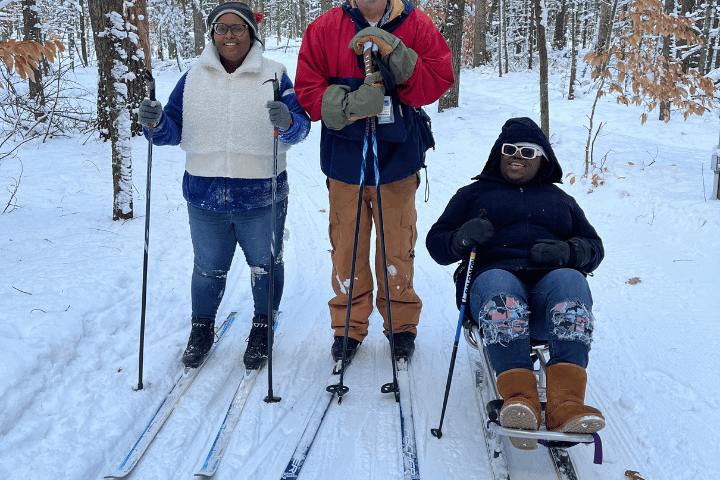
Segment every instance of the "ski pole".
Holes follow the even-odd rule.
[[[339,382],[334,385],[330,385],[326,387],[326,391],[338,394],[338,404],[341,404],[343,395],[349,391],[348,387],[344,385],[344,372],[346,365],[347,342],[349,330],[349,326],[352,306],[357,254],[361,216],[362,200],[365,183],[365,173],[368,144],[368,138],[370,134],[370,117],[366,121],[363,149],[363,155],[360,170],[359,188],[355,230],[353,250],[351,265],[350,281],[348,289],[348,299],[346,313],[346,317],[343,340],[343,351]],[[365,65],[365,76],[372,74],[372,64],[370,63],[369,71],[367,62]],[[370,54],[366,52],[368,59]]]
[[[436,429],[431,429],[431,434],[439,439],[442,437],[442,425],[444,420],[454,368],[457,353],[460,334],[465,313],[473,268],[476,255],[476,247],[473,247],[470,254],[468,267],[464,289],[460,309],[459,316],[448,375],[447,380],[439,427]]]
[[[144,248],[143,277],[141,308],[140,341],[139,346],[139,377],[137,390],[143,390],[143,366],[144,344],[145,319],[146,305],[148,255],[149,243],[150,202],[151,184],[152,148],[153,144],[154,128],[154,124],[149,124],[147,172],[146,187],[146,206],[145,225]],[[144,74],[144,79],[148,84],[149,96],[150,100],[155,100],[155,81],[150,71],[146,70]]]
[[[275,252],[276,240],[275,236],[276,226],[276,201],[277,179],[277,163],[279,132],[276,126],[273,131],[274,142],[273,147],[273,172],[271,182],[271,234],[270,251],[271,255],[269,272],[268,301],[268,327],[267,331],[268,341],[268,394],[264,400],[267,403],[276,403],[281,401],[281,397],[276,397],[273,395],[272,382],[272,363],[273,341],[274,337],[273,333],[273,329],[275,321],[274,308],[274,288]],[[275,78],[262,83],[272,82],[274,95],[274,101],[280,101],[281,99],[279,82],[276,73]]]
[[[395,358],[394,338],[391,311],[391,306],[387,266],[386,250],[385,245],[383,215],[377,149],[376,126],[376,117],[368,117],[365,124],[370,126],[373,155],[373,161],[377,202],[378,216],[378,236],[380,241],[384,286],[386,299],[386,313],[391,351],[391,359],[393,378],[392,383],[384,384],[381,388],[381,393],[394,393],[396,401],[400,401],[399,394],[399,389],[397,379],[397,369]],[[378,51],[377,45],[371,42],[364,43],[364,50],[363,57],[366,76],[373,74],[372,53]]]

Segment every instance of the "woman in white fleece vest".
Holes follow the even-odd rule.
[[[182,192],[187,202],[194,257],[191,287],[192,305],[192,328],[183,361],[187,367],[196,368],[204,360],[213,344],[215,317],[224,292],[227,276],[237,244],[241,246],[251,271],[251,287],[254,303],[254,315],[244,362],[247,369],[258,369],[266,363],[268,352],[267,328],[268,324],[271,223],[271,190],[273,171],[273,129],[279,130],[279,144],[277,160],[276,215],[273,314],[277,314],[283,290],[284,274],[282,243],[288,196],[286,153],[290,146],[303,140],[310,130],[310,119],[299,104],[284,66],[264,57],[257,25],[263,14],[253,12],[246,3],[229,2],[218,5],[206,19],[211,41],[191,69],[180,78],[164,109],[158,101],[144,100],[139,111],[140,124],[154,126],[153,141],[154,145],[179,145],[187,153]],[[279,79],[282,101],[274,101],[273,82],[266,81]]]

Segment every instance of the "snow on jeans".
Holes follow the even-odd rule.
[[[483,272],[474,280],[469,293],[469,306],[472,317],[481,326],[493,369],[498,373],[517,368],[531,369],[530,350],[530,339],[548,341],[550,357],[549,365],[557,363],[572,363],[583,368],[587,367],[594,320],[592,313],[592,297],[586,278],[574,269],[563,268],[549,272],[534,285],[526,286],[513,274],[505,270],[493,269]]]
[[[251,287],[254,305],[254,313],[268,315],[268,301],[271,229],[271,206],[231,212],[216,212],[202,209],[188,204],[189,221],[194,254],[194,264],[191,284],[192,310],[193,318],[215,318],[218,308],[223,296],[229,271],[237,244],[241,247],[251,271]],[[287,198],[277,203],[276,210],[276,233],[273,310],[278,310],[283,290],[284,276],[283,251],[282,247],[284,227],[287,209]]]
[[[417,238],[415,196],[419,183],[419,174],[381,186],[384,232],[392,317],[394,333],[409,331],[415,333],[423,304],[413,288],[414,260],[414,249]],[[336,296],[329,301],[331,324],[336,336],[344,335],[358,202],[359,186],[328,179],[330,213],[329,232],[333,260],[332,287]],[[379,222],[379,212],[377,208],[376,187],[365,187],[363,191],[353,297],[349,330],[349,336],[362,342],[368,332],[368,319],[373,309],[373,279],[370,264],[370,243],[373,218],[377,230]],[[379,236],[376,235],[375,272],[378,285],[376,305],[384,320],[384,334],[388,334],[384,280]]]

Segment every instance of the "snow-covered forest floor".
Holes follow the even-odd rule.
[[[4,208],[12,185],[20,178],[16,208],[0,216],[0,459],[0,477],[10,479],[98,479],[112,470],[170,387],[189,333],[192,252],[181,185],[185,154],[177,147],[154,148],[143,391],[138,391],[138,346],[141,302],[147,143],[142,137],[132,140],[136,218],[113,223],[110,145],[79,135],[28,143],[0,164],[0,202]],[[639,108],[618,106],[609,96],[599,102],[594,124],[604,123],[593,145],[598,187],[583,177],[588,118],[595,93],[584,86],[577,100],[567,101],[566,72],[556,72],[550,76],[550,139],[565,172],[576,177],[562,187],[576,198],[604,241],[607,257],[591,279],[597,322],[589,369],[588,403],[602,409],[609,423],[603,432],[605,459],[603,466],[592,465],[592,446],[575,446],[570,452],[583,479],[622,479],[627,469],[637,471],[647,480],[712,478],[720,469],[720,431],[714,425],[720,405],[720,381],[715,364],[720,314],[720,201],[711,200],[713,174],[708,167],[720,130],[717,111],[685,121],[677,114],[668,125],[652,118],[641,126]],[[419,238],[416,249],[415,287],[425,303],[412,365],[414,414],[422,479],[484,479],[490,475],[464,339],[461,344],[441,441],[429,434],[438,423],[457,320],[451,267],[438,267],[425,250],[424,237],[455,192],[481,170],[506,118],[529,115],[539,123],[538,72],[511,73],[499,78],[493,69],[463,70],[459,107],[442,113],[429,106],[438,149],[427,154],[427,173],[417,197]],[[286,282],[275,346],[273,387],[282,402],[266,405],[267,376],[261,372],[215,479],[278,479],[291,455],[316,393],[325,385],[331,367],[328,301],[331,296],[327,189],[319,165],[319,124],[314,124],[309,138],[288,152],[290,196],[285,245]],[[391,380],[388,343],[383,336],[379,313],[371,316],[371,329],[344,381],[351,388],[340,406],[333,405],[302,472],[305,479],[342,478],[381,480],[401,478],[397,407],[391,396],[380,393],[380,386]],[[191,478],[202,462],[242,372],[242,359],[252,311],[249,271],[238,249],[218,318],[237,310],[240,316],[132,474],[133,480]],[[517,478],[542,478],[548,466],[544,454],[512,451]],[[157,96],[164,103],[181,74],[174,64],[156,66]],[[294,79],[297,47],[279,48],[269,39],[267,56],[284,63]],[[77,82],[95,90],[96,70],[76,70]]]

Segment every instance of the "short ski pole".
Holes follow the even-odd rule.
[[[141,307],[140,342],[139,345],[139,374],[137,390],[143,390],[143,366],[144,344],[145,321],[147,290],[147,277],[149,238],[150,208],[151,181],[152,151],[154,131],[154,124],[149,124],[147,171],[146,188],[146,206],[145,225],[144,248],[143,277]],[[149,97],[152,101],[156,100],[155,93],[155,81],[150,71],[146,70],[144,76],[145,81],[148,83]]]
[[[431,429],[431,434],[439,439],[442,437],[442,425],[444,420],[454,368],[457,353],[460,334],[466,308],[468,295],[470,287],[473,268],[476,255],[476,247],[473,247],[470,254],[468,267],[464,289],[460,309],[459,316],[453,348],[448,376],[446,386],[439,427],[436,429]]]
[[[273,145],[273,172],[271,182],[271,234],[270,251],[271,255],[269,271],[268,302],[268,327],[267,331],[268,341],[268,394],[264,400],[267,403],[276,403],[281,401],[281,397],[276,397],[273,395],[272,380],[272,367],[273,345],[274,336],[273,332],[275,320],[274,307],[274,286],[276,234],[276,201],[277,179],[278,133],[276,126],[273,131],[274,142]],[[280,89],[277,74],[275,74],[275,78],[265,82],[272,82],[274,95],[274,101],[281,101]]]

